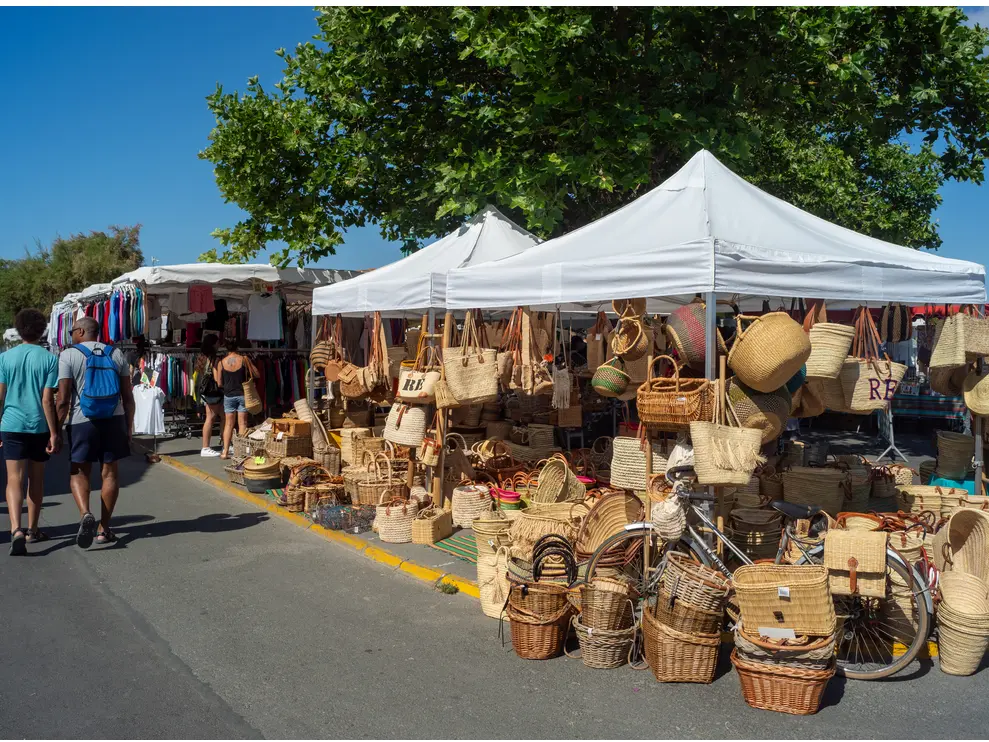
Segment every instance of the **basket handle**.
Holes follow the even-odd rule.
[[[680,368],[676,361],[672,356],[666,355],[660,355],[655,358],[649,366],[647,376],[647,382],[650,382],[657,378],[654,373],[656,363],[662,360],[669,360],[674,370],[674,376],[676,387],[676,391],[680,391]]]

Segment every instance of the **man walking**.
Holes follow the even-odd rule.
[[[75,319],[72,331],[73,345],[63,350],[59,358],[58,385],[59,393],[58,412],[60,420],[66,421],[67,440],[70,454],[70,489],[82,516],[76,539],[77,546],[88,549],[95,536],[98,543],[109,544],[117,540],[110,527],[110,520],[119,494],[118,461],[129,455],[135,408],[128,365],[121,351],[99,342],[100,324],[90,317]],[[95,519],[90,510],[90,477],[93,462],[101,465],[101,516],[98,534]]]
[[[26,555],[26,543],[43,541],[49,539],[38,527],[44,492],[44,468],[51,454],[59,450],[60,438],[55,406],[55,392],[58,376],[58,362],[55,356],[39,345],[47,324],[44,315],[36,309],[22,309],[15,317],[15,327],[22,340],[22,344],[0,355],[0,453],[5,461],[7,477],[6,496],[11,532],[10,556]],[[28,529],[26,533],[20,526],[25,486],[28,492]]]

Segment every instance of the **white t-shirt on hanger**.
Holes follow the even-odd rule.
[[[257,341],[283,341],[281,317],[281,301],[279,296],[275,294],[265,296],[258,294],[250,295],[248,304],[249,308],[247,339]]]
[[[135,404],[135,411],[133,433],[144,435],[163,435],[165,431],[163,406],[165,398],[164,392],[161,388],[142,384],[134,387],[133,392]]]

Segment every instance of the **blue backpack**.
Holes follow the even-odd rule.
[[[84,384],[79,396],[80,412],[89,419],[102,419],[112,417],[119,403],[121,394],[119,371],[111,356],[113,350],[111,346],[91,349],[80,343],[73,346],[85,356]]]

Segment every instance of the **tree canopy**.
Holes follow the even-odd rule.
[[[817,8],[613,7],[333,8],[321,10],[317,40],[276,52],[285,60],[284,78],[270,92],[252,77],[244,94],[217,89],[207,100],[217,122],[201,158],[212,162],[222,196],[248,212],[235,226],[215,230],[226,260],[247,261],[273,241],[286,245],[274,261],[308,263],[333,252],[348,227],[377,224],[383,236],[414,250],[427,237],[448,232],[488,203],[496,206],[542,237],[557,236],[609,213],[661,182],[704,147],[760,188],[831,221],[899,244],[936,249],[941,243],[932,214],[940,202],[939,187],[949,179],[981,183],[989,145],[989,32],[965,24],[965,14],[955,7],[821,7]]]
[[[142,266],[143,260],[139,238],[141,225],[131,227],[111,226],[108,231],[93,231],[88,234],[75,234],[66,239],[57,237],[49,248],[38,243],[34,252],[27,252],[22,259],[0,260],[0,327],[10,327],[18,310],[25,308],[35,308],[47,313],[53,303],[62,299],[66,294],[79,291],[93,284],[110,282],[113,278]]]

